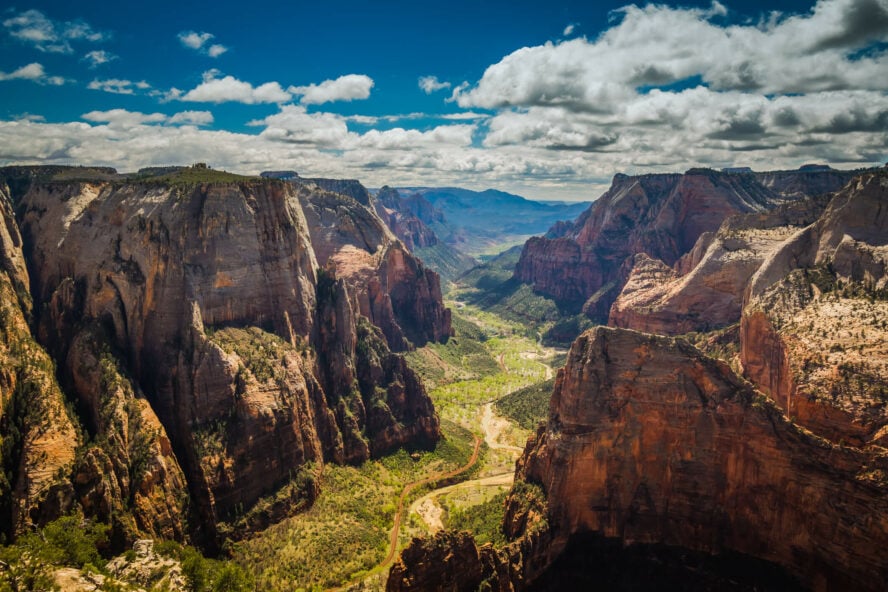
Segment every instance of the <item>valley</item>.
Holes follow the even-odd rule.
[[[426,535],[453,524],[453,513],[461,514],[459,520],[487,510],[487,527],[497,529],[503,513],[502,501],[514,478],[514,465],[530,432],[495,411],[494,402],[508,394],[539,383],[552,373],[551,364],[560,353],[523,336],[521,327],[493,314],[445,300],[454,312],[455,335],[445,344],[431,344],[409,353],[407,358],[426,361],[420,368],[429,368],[430,395],[442,419],[442,441],[434,451],[417,453],[401,451],[381,459],[368,461],[362,467],[326,467],[321,478],[322,494],[312,508],[232,547],[235,561],[254,574],[259,590],[301,589],[384,589],[388,565],[412,537]],[[544,419],[545,409],[539,409],[538,421]]]
[[[787,171],[766,175],[693,170],[681,175],[615,176],[612,189],[574,220],[499,255],[444,280],[415,253],[435,244],[436,235],[414,215],[430,192],[406,199],[386,187],[375,196],[353,180],[242,177],[196,167],[146,171],[132,177],[103,169],[4,168],[0,331],[4,534],[16,543],[2,548],[4,566],[28,567],[77,591],[102,578],[126,590],[412,590],[489,587],[511,592],[587,581],[582,556],[599,562],[618,591],[629,573],[649,573],[692,586],[784,587],[821,589],[822,582],[876,590],[882,556],[862,541],[881,541],[888,470],[885,356],[886,233],[884,172]],[[72,519],[94,528],[71,540],[57,534]],[[849,507],[864,522],[843,523]]]

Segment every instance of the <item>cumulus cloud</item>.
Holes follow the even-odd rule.
[[[884,163],[888,141],[888,91],[885,13],[886,0],[820,0],[805,14],[770,13],[755,23],[731,24],[729,11],[720,3],[697,9],[670,8],[661,5],[631,6],[616,12],[608,28],[595,39],[575,38],[516,50],[490,66],[476,82],[449,86],[431,76],[423,89],[442,90],[463,109],[456,113],[409,113],[390,115],[344,115],[320,111],[314,105],[369,96],[373,80],[359,75],[285,90],[277,81],[257,86],[211,69],[193,90],[170,89],[167,99],[207,102],[279,103],[277,112],[250,122],[251,133],[235,133],[199,128],[212,122],[212,114],[204,110],[171,115],[97,112],[74,124],[54,124],[32,120],[0,121],[0,162],[78,162],[132,169],[151,164],[203,161],[238,172],[253,173],[272,168],[295,169],[307,175],[359,178],[368,185],[437,183],[501,188],[532,196],[567,199],[593,199],[601,193],[615,172],[681,171],[694,166],[749,166],[756,170],[789,169],[811,161],[845,168]],[[89,87],[111,92],[139,92],[135,82],[111,79],[93,81]],[[40,77],[33,68],[14,77]],[[197,39],[201,48],[212,47],[211,38]]]
[[[99,90],[110,93],[115,94],[132,95],[139,91],[146,91],[151,89],[151,85],[145,81],[132,81],[125,79],[107,79],[103,80],[95,79],[88,84],[87,88],[93,90]]]
[[[28,80],[43,85],[59,86],[65,84],[66,79],[59,76],[48,76],[45,72],[44,67],[39,63],[35,62],[21,67],[9,73],[0,71],[0,81],[19,80]]]
[[[451,82],[439,81],[436,76],[423,76],[418,79],[418,85],[427,95],[437,91],[449,88],[451,87]]]
[[[202,83],[193,89],[184,93],[176,88],[172,89],[166,98],[192,102],[207,102],[212,103],[235,102],[246,104],[283,103],[292,99],[290,92],[285,91],[278,82],[268,82],[254,87],[251,83],[240,80],[232,76],[218,77],[222,74],[216,69],[204,73]]]
[[[42,11],[32,9],[20,13],[3,21],[3,26],[13,38],[30,45],[43,52],[58,53],[73,53],[72,41],[100,42],[108,38],[107,34],[96,31],[88,24],[82,20],[68,21],[64,22],[51,20]]]
[[[300,103],[308,105],[318,105],[330,102],[360,100],[368,98],[374,82],[369,76],[356,74],[348,74],[332,80],[326,80],[318,84],[311,84],[307,86],[291,86],[286,90],[295,95],[301,95]]]
[[[90,68],[95,68],[118,58],[119,57],[105,50],[93,50],[84,55],[83,60],[89,63]]]
[[[709,10],[674,8],[661,5],[628,6],[617,11],[621,20],[595,40],[578,39],[519,49],[488,68],[476,86],[456,94],[459,104],[464,107],[567,106],[575,110],[607,111],[646,86],[662,86],[698,77],[705,85],[717,90],[738,90],[770,94],[806,93],[847,88],[888,90],[888,54],[883,51],[858,59],[850,53],[871,43],[888,41],[888,4],[883,0],[820,0],[810,13],[783,17],[762,25],[741,25],[723,26],[713,21],[727,12],[724,6],[715,2]]]
[[[156,124],[183,125],[207,125],[213,122],[213,115],[207,111],[187,111],[179,112],[171,116],[161,113],[153,113],[147,114],[118,108],[105,111],[93,111],[83,114],[81,118],[90,122],[106,124],[111,128],[120,129],[130,129],[135,127]]]
[[[168,118],[167,122],[171,124],[183,124],[200,126],[213,124],[214,118],[210,111],[194,111],[191,110],[187,111],[179,112]]]
[[[178,34],[178,39],[183,46],[192,49],[210,57],[215,58],[223,54],[229,50],[226,46],[219,44],[211,44],[210,41],[216,36],[207,32],[183,31]]]

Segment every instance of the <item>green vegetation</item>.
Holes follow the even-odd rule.
[[[480,545],[492,543],[496,546],[503,546],[507,541],[502,529],[505,501],[508,493],[502,491],[483,503],[463,508],[448,506],[448,517],[445,527],[456,530],[465,530],[472,533],[476,542]]]
[[[541,339],[548,344],[563,345],[571,343],[576,336],[594,324],[586,316],[569,307],[561,307],[553,300],[534,292],[530,285],[524,284],[513,278],[513,273],[521,252],[521,248],[513,248],[470,270],[455,280],[455,285],[448,294],[449,298],[466,303],[499,316],[520,326],[523,334],[530,338]]]
[[[468,255],[461,252],[444,242],[440,242],[430,247],[417,247],[413,252],[429,267],[435,270],[445,282],[451,281],[476,265],[477,261]]]
[[[409,365],[422,376],[428,387],[458,380],[470,380],[483,378],[499,371],[499,364],[484,344],[490,336],[476,324],[454,312],[452,322],[455,335],[444,344],[430,343],[425,347],[406,354]]]
[[[14,545],[0,547],[0,592],[24,590],[49,590],[56,589],[52,576],[54,568],[66,566],[86,570],[102,572],[106,563],[98,551],[107,545],[108,526],[85,520],[82,515],[72,514],[51,522],[41,529],[21,536]]]
[[[550,379],[543,382],[531,385],[508,394],[496,401],[495,408],[499,414],[516,422],[523,428],[529,430],[535,430],[540,422],[546,421],[548,415],[549,403],[554,385],[554,379]]]
[[[247,372],[260,383],[267,382],[273,380],[280,383],[286,380],[286,370],[283,361],[287,354],[293,352],[294,348],[287,342],[278,336],[256,327],[240,328],[229,327],[212,332],[211,340],[228,353],[235,354],[241,359],[243,365],[238,372]]]
[[[180,562],[183,574],[187,581],[191,592],[246,592],[254,590],[255,584],[251,574],[233,562],[208,559],[193,547],[181,545],[171,541],[159,542],[155,547],[157,554],[175,559]]]
[[[274,525],[250,539],[233,546],[234,560],[254,573],[258,590],[294,590],[332,587],[359,576],[376,566],[385,556],[399,496],[404,486],[428,475],[454,469],[465,464],[472,453],[472,436],[467,431],[444,421],[443,427],[444,437],[434,451],[410,454],[402,450],[378,460],[365,462],[361,467],[325,466],[321,484],[322,494],[310,510]]]
[[[130,182],[179,188],[189,188],[202,184],[219,184],[245,182],[245,181],[262,183],[271,181],[256,177],[240,175],[224,171],[211,169],[205,166],[196,165],[191,167],[184,167],[161,175],[139,174],[129,176],[125,181]]]

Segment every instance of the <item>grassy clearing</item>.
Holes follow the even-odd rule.
[[[437,385],[460,380],[473,380],[499,372],[499,365],[484,344],[490,337],[489,333],[471,321],[454,314],[453,319],[454,336],[445,344],[431,343],[406,355],[409,365],[423,377],[427,387],[433,388]]]
[[[526,430],[535,430],[540,422],[546,421],[554,380],[554,378],[546,381],[529,386],[511,393],[500,399],[495,404],[495,409],[502,416],[512,420]]]
[[[443,427],[445,437],[434,451],[423,453],[416,459],[403,450],[378,460],[368,462],[360,467],[345,467],[329,465],[324,470],[321,496],[308,512],[288,519],[235,546],[233,552],[236,561],[254,573],[258,590],[304,590],[333,587],[360,575],[376,566],[385,556],[400,492],[406,484],[431,474],[453,469],[467,463],[472,451],[472,438],[469,432],[446,422]]]
[[[456,496],[449,497],[444,504],[447,510],[446,528],[470,531],[479,545],[490,542],[497,546],[505,545],[506,539],[502,527],[507,491],[492,493],[488,490],[482,502],[468,503]]]

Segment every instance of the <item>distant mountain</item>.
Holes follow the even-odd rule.
[[[532,285],[534,292],[554,299],[560,306],[583,312],[593,320],[606,321],[612,305],[626,281],[633,257],[642,252],[671,266],[692,249],[700,236],[717,230],[725,219],[732,215],[765,212],[782,204],[838,190],[859,172],[827,169],[823,170],[778,171],[758,173],[728,173],[705,169],[692,169],[683,174],[615,175],[611,188],[578,217],[572,227],[563,224],[552,228],[546,237],[535,237],[526,242],[514,274],[519,281]]]
[[[480,192],[454,187],[408,187],[397,189],[403,198],[408,199],[419,197],[432,206],[435,216],[425,219],[419,214],[424,223],[431,227],[442,241],[474,257],[495,254],[510,246],[522,243],[532,235],[545,233],[556,221],[573,220],[589,206],[588,202],[569,203],[532,201],[517,195],[491,189]],[[437,214],[443,214],[443,221]]]

